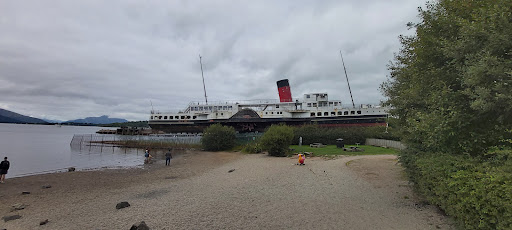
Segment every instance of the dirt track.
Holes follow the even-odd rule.
[[[421,205],[411,191],[394,156],[369,156],[341,157],[334,159],[308,158],[305,166],[297,166],[295,158],[275,158],[264,155],[245,155],[237,153],[224,153],[193,152],[176,156],[171,167],[165,167],[161,160],[143,169],[113,170],[51,174],[11,179],[0,185],[0,216],[19,214],[23,218],[6,222],[0,220],[0,229],[128,229],[136,222],[143,220],[153,229],[445,229],[452,229],[448,219],[429,206]],[[116,211],[116,203],[127,200],[132,206]],[[11,206],[18,203],[28,205],[24,210],[10,212]],[[39,226],[39,222],[49,218],[49,224]],[[53,187],[47,190],[40,187],[48,184]],[[21,191],[31,191],[30,195],[21,195]]]

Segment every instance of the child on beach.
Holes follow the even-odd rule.
[[[299,154],[298,155],[299,159],[298,157],[298,165],[305,165],[304,163],[305,159],[305,155],[301,153]]]
[[[145,152],[145,159],[144,163],[146,164],[150,163],[150,161],[152,157],[150,154],[148,149],[146,149]]]

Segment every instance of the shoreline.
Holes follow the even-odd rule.
[[[159,159],[155,163],[139,168],[67,172],[13,178],[0,185],[0,216],[21,215],[20,219],[5,222],[0,219],[0,228],[13,229],[128,229],[137,222],[145,221],[151,229],[228,229],[337,228],[344,226],[350,229],[366,229],[377,226],[384,228],[407,229],[451,229],[445,217],[436,212],[435,208],[426,206],[418,207],[414,195],[401,174],[401,168],[396,165],[396,156],[382,155],[374,156],[338,157],[334,159],[326,159],[318,157],[308,158],[305,166],[296,166],[296,158],[276,158],[261,154],[245,154],[230,152],[205,152],[191,151],[173,157],[170,168],[164,165],[165,161]],[[123,201],[129,202],[130,207],[116,210],[116,204]],[[25,209],[11,211],[12,205],[25,204]],[[49,220],[47,224],[39,226],[40,221]],[[296,221],[299,213],[303,221]],[[31,194],[22,195],[23,190]],[[51,188],[42,188],[48,184]]]

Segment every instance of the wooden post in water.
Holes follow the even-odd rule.
[[[80,152],[81,150],[83,139],[83,135],[81,136],[80,145]]]
[[[100,152],[102,153],[102,149],[104,142],[104,136],[102,136],[102,140],[100,148]]]
[[[91,150],[91,146],[92,148],[91,143],[93,138],[93,134],[92,133],[89,141],[89,153]]]

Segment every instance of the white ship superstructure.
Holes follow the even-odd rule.
[[[341,100],[328,100],[328,93],[315,93],[305,94],[302,99],[292,99],[289,90],[288,82],[286,79],[278,82],[278,87],[280,82],[286,86],[279,87],[280,100],[260,100],[225,102],[211,102],[207,103],[195,102],[191,102],[184,111],[175,113],[167,112],[158,112],[152,111],[149,120],[149,125],[154,129],[175,133],[178,132],[200,132],[212,123],[219,123],[232,126],[239,131],[262,131],[271,124],[285,123],[289,125],[300,125],[312,123],[316,123],[322,126],[362,126],[385,125],[385,119],[388,113],[388,108],[376,105],[370,105],[366,104],[357,106],[343,107]]]

